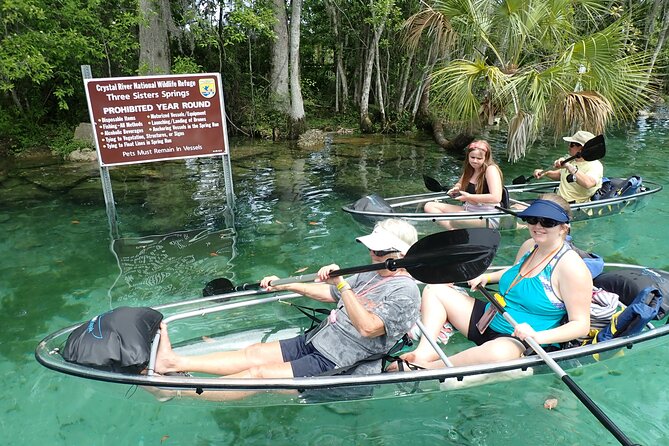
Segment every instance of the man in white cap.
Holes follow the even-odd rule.
[[[355,368],[353,374],[381,372],[380,354],[386,354],[420,317],[420,292],[414,280],[404,269],[362,272],[349,277],[329,275],[340,267],[333,263],[319,269],[315,283],[293,283],[271,286],[271,282],[279,277],[266,276],[259,285],[269,291],[292,291],[318,301],[336,303],[336,307],[317,328],[294,338],[273,342],[253,344],[243,350],[218,352],[200,356],[182,356],[172,349],[165,324],[161,324],[161,335],[155,367],[156,373],[197,372],[239,378],[285,378],[313,376],[340,368]],[[377,223],[371,234],[357,238],[369,251],[372,263],[382,263],[389,259],[400,259],[417,240],[416,229],[404,220],[388,219]],[[194,392],[184,392],[180,395],[198,397]]]
[[[589,201],[595,192],[601,187],[603,174],[603,165],[599,160],[587,161],[579,157],[574,160],[563,165],[562,162],[568,157],[562,157],[554,161],[555,170],[543,171],[537,168],[534,172],[534,177],[539,178],[546,176],[553,180],[560,180],[558,194],[564,198],[568,203],[580,203]],[[586,142],[595,137],[591,132],[580,130],[573,135],[562,138],[569,144],[569,156],[573,156],[579,153],[582,149]]]

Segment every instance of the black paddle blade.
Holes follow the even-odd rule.
[[[425,283],[448,283],[465,281],[476,277],[484,272],[492,262],[500,242],[500,235],[498,231],[487,228],[469,228],[440,232],[423,238],[411,246],[405,257],[396,261],[394,266],[404,268],[416,279]]]
[[[205,297],[222,294],[230,292],[235,291],[235,287],[229,279],[225,278],[217,278],[208,282],[203,289],[202,292],[203,297]]]
[[[530,181],[533,177],[526,177],[521,175],[513,179],[512,182],[513,185],[517,185],[524,184]]]
[[[605,140],[603,135],[599,135],[586,142],[580,152],[580,157],[587,161],[599,160],[604,157],[606,153]]]
[[[427,189],[433,192],[441,192],[448,189],[443,188],[443,186],[435,179],[425,175],[423,175],[424,184]]]

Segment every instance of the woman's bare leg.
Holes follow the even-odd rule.
[[[196,356],[182,356],[173,351],[167,330],[167,324],[161,323],[161,335],[156,359],[155,372],[162,374],[180,371],[196,372],[217,375],[229,375],[243,372],[251,368],[272,364],[283,365],[283,358],[280,346],[278,342],[254,344],[242,350],[226,352],[220,352]]]
[[[425,334],[435,341],[444,323],[449,322],[466,336],[470,319],[474,304],[474,298],[462,293],[449,284],[427,285],[423,291],[421,305],[421,320],[426,330]],[[420,341],[418,347],[413,351],[403,355],[403,359],[420,365],[437,359],[438,355],[428,340],[423,336]]]

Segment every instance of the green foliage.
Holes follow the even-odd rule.
[[[399,113],[395,112],[388,113],[387,119],[388,123],[384,133],[403,133],[412,132],[416,131],[416,127],[413,119],[410,113],[406,110]]]
[[[60,125],[55,127],[50,131],[51,135],[48,142],[49,149],[54,153],[59,155],[64,158],[73,151],[78,150],[91,149],[93,148],[90,143],[73,138],[73,130],[68,126],[64,125]]]
[[[11,153],[19,153],[23,151],[27,148],[36,149],[47,149],[50,138],[52,134],[50,126],[43,125],[38,127],[33,120],[17,114],[14,110],[0,108],[0,135],[2,135],[0,142],[0,147]]]
[[[324,0],[304,0],[300,48],[302,93],[309,124],[319,128],[358,128],[361,75],[372,27],[384,24],[384,33],[379,43],[382,87],[387,124],[381,127],[376,87],[372,86],[370,112],[378,132],[403,132],[413,130],[412,115],[397,108],[411,109],[425,72],[431,65],[430,55],[452,64],[439,66],[430,91],[430,116],[447,117],[458,124],[502,114],[510,121],[516,116],[525,116],[529,136],[555,106],[551,99],[578,86],[603,92],[620,116],[634,116],[635,110],[655,95],[651,89],[639,89],[645,82],[646,55],[660,42],[663,13],[650,14],[655,2],[606,2],[602,0],[440,0],[431,3],[412,0],[327,0],[338,15],[338,37]],[[89,117],[79,66],[89,64],[95,77],[128,76],[147,72],[138,62],[138,0],[0,0],[0,145],[13,148],[50,146],[63,153],[74,147],[60,126],[72,128]],[[288,117],[273,111],[269,81],[274,22],[271,0],[197,0],[169,2],[175,27],[170,44],[173,73],[221,72],[230,129],[267,137],[288,132]],[[349,96],[345,114],[335,114],[336,83],[335,64],[338,45],[342,44]],[[435,24],[445,25],[443,34],[424,32],[415,46],[402,45],[407,18],[414,15],[423,32]],[[669,64],[669,50],[663,48],[654,65],[664,72]],[[428,20],[436,9],[448,20]],[[587,67],[586,73],[577,73],[581,64]],[[51,143],[46,135],[60,135]],[[448,41],[458,43],[446,51]],[[407,74],[408,90],[402,90]]]
[[[203,73],[202,66],[195,62],[195,60],[191,57],[186,57],[178,56],[174,58],[172,65],[172,74],[180,74]]]
[[[635,112],[649,102],[654,90],[647,55],[630,43],[631,22],[625,17],[612,17],[605,2],[596,0],[507,0],[503,2],[492,0],[441,0],[437,11],[429,9],[411,22],[416,29],[428,22],[450,31],[454,38],[450,57],[433,73],[432,90],[434,100],[431,105],[441,106],[451,121],[475,128],[495,116],[504,118],[510,124],[507,151],[509,160],[516,161],[544,128],[559,134],[583,127],[600,134],[610,119],[624,120],[636,116]],[[587,112],[572,115],[569,110],[580,102],[569,100],[575,96],[592,101],[593,106],[584,108]],[[580,116],[577,121],[565,122],[564,116]],[[431,22],[423,19],[424,14],[430,15]]]
[[[272,38],[273,34],[272,27],[275,20],[271,9],[260,2],[255,2],[249,3],[242,0],[234,0],[234,6],[225,16],[226,25],[223,30],[223,45],[226,46],[245,42],[249,39],[254,40],[258,38]]]

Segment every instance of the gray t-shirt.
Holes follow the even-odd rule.
[[[376,315],[384,322],[385,334],[374,338],[363,337],[352,324],[340,295],[335,286],[331,286],[331,295],[338,300],[337,308],[331,316],[322,321],[318,327],[308,339],[321,354],[335,363],[337,367],[345,367],[378,353],[387,353],[418,319],[420,314],[420,292],[413,279],[406,275],[389,277],[384,277],[375,272],[366,272],[352,276],[348,281],[364,308]],[[354,373],[369,373],[380,372],[380,361],[363,365]]]

